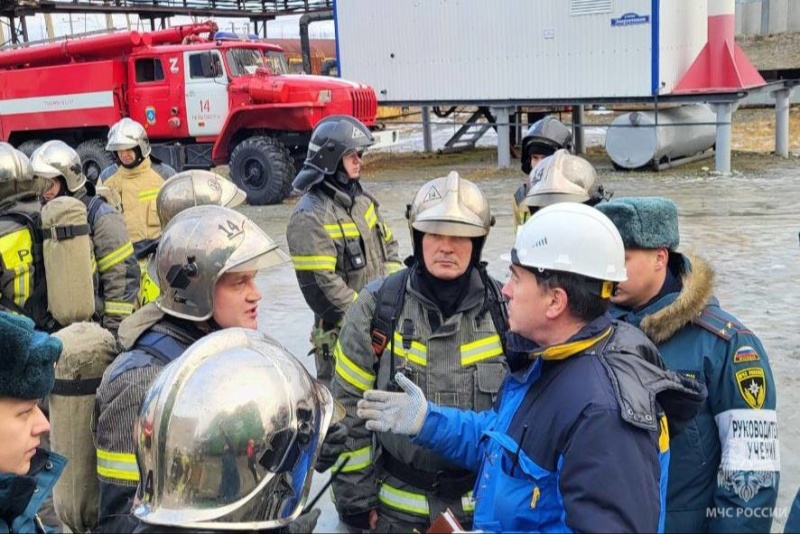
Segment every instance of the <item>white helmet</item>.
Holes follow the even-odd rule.
[[[514,247],[509,255],[503,255],[503,259],[519,265],[544,271],[557,271],[575,274],[602,281],[619,282],[627,280],[625,265],[625,250],[619,231],[609,218],[594,208],[578,203],[566,202],[552,205],[537,211],[521,228],[517,235]]]

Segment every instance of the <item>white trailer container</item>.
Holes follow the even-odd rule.
[[[340,75],[373,85],[380,104],[471,103],[520,103],[639,98],[669,94],[706,43],[708,6],[706,1],[690,0],[335,0],[335,15]]]

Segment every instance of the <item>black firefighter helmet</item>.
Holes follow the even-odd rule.
[[[361,151],[374,144],[375,140],[368,128],[358,120],[353,117],[344,115],[334,115],[324,119],[318,123],[313,132],[309,143],[307,155],[303,167],[293,182],[293,187],[302,191],[321,181],[326,174],[334,174],[345,154],[351,151]]]
[[[531,153],[537,153],[546,157],[551,155],[560,149],[565,149],[570,150],[572,143],[572,133],[570,129],[554,117],[548,116],[534,123],[528,130],[522,140],[521,145],[521,166],[522,170],[525,174],[529,174],[532,170],[530,162]]]

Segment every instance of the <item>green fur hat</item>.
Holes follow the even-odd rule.
[[[594,206],[613,222],[619,231],[626,248],[655,249],[664,247],[671,251],[676,250],[679,243],[679,233],[677,207],[671,200],[659,197],[629,197],[616,199]]]
[[[26,317],[5,312],[0,312],[0,397],[31,400],[45,397],[53,388],[55,377],[55,365],[62,351],[62,343],[57,338],[34,330],[34,322]]]

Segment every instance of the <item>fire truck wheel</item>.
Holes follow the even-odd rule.
[[[34,139],[32,140],[28,140],[20,144],[17,148],[27,156],[30,157],[33,152],[44,142],[39,139]]]
[[[105,141],[98,139],[90,139],[80,144],[75,148],[80,157],[82,164],[83,172],[89,182],[96,184],[99,176],[103,169],[114,163],[113,157],[109,152],[105,150]]]
[[[246,192],[248,203],[252,205],[264,205],[279,204],[291,192],[291,183],[294,177],[294,168],[292,159],[288,151],[280,141],[268,136],[253,136],[242,141],[232,152],[230,158],[230,168],[231,176],[235,184]]]

